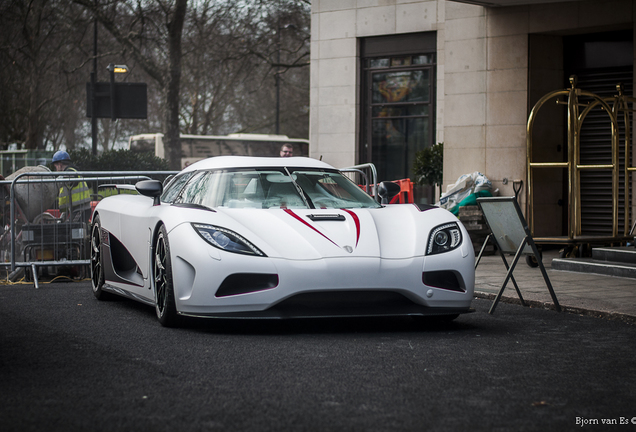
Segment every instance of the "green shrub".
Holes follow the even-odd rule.
[[[415,180],[416,183],[422,185],[441,185],[443,181],[443,143],[439,143],[416,153],[413,168]]]
[[[97,156],[93,155],[89,150],[84,148],[69,152],[72,161],[78,170],[85,171],[164,171],[169,170],[168,162],[150,153],[138,153],[127,150],[113,150],[105,152]]]
[[[93,156],[89,149],[81,148],[82,149],[73,150],[69,152],[70,157],[73,164],[78,170],[89,171],[95,170],[98,165],[98,156]]]

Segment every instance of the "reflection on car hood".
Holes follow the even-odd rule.
[[[398,259],[424,255],[428,233],[432,227],[449,220],[450,213],[442,210],[432,210],[422,213],[414,205],[394,205],[383,208],[369,209],[242,209],[216,208],[218,212],[240,224],[241,228],[233,227],[264,251],[270,257],[305,260],[332,257],[380,257],[390,259]]]

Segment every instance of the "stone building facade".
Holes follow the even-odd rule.
[[[526,128],[530,111],[538,99],[549,91],[567,88],[568,74],[577,73],[594,78],[599,71],[608,82],[619,79],[626,83],[629,95],[633,95],[633,27],[636,11],[636,0],[581,1],[513,0],[467,1],[429,0],[312,0],[310,127],[311,155],[339,167],[374,161],[389,178],[402,174],[408,177],[414,151],[438,142],[444,142],[444,188],[463,174],[481,171],[503,195],[514,195],[515,180],[525,181],[518,198],[524,209],[527,171]],[[539,235],[562,235],[567,225],[567,178],[558,170],[547,170],[535,176],[535,198],[533,205]],[[546,108],[545,120],[537,119],[534,160],[564,160],[567,156],[565,115],[552,105]],[[410,88],[410,99],[400,92],[399,86]]]

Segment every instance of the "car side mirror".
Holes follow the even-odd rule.
[[[381,199],[381,204],[389,204],[394,197],[400,193],[401,187],[397,184],[389,181],[381,182],[378,188],[378,193]]]
[[[153,198],[153,205],[155,206],[160,204],[160,197],[163,191],[163,186],[161,182],[157,180],[143,180],[136,183],[135,186],[136,190],[142,195],[147,196]]]

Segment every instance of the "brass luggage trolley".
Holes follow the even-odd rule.
[[[612,244],[621,243],[632,238],[630,234],[634,231],[635,226],[629,227],[630,205],[630,174],[636,170],[630,163],[630,129],[631,113],[635,111],[629,108],[630,103],[636,102],[636,98],[624,95],[622,85],[617,85],[618,94],[608,98],[602,98],[595,94],[576,87],[577,83],[577,76],[570,76],[570,89],[556,90],[545,95],[536,103],[530,113],[527,124],[527,218],[531,232],[534,234],[534,200],[533,179],[534,171],[547,168],[561,168],[567,170],[568,195],[568,223],[567,236],[535,238],[536,244],[553,244],[566,246],[564,255],[581,254],[581,246],[596,244]],[[598,236],[582,235],[581,224],[581,200],[580,185],[582,170],[612,170],[612,236]],[[533,127],[538,111],[548,100],[557,98],[556,104],[567,105],[567,162],[536,162],[532,161]],[[598,105],[606,112],[611,125],[611,144],[612,164],[580,164],[580,139],[581,127],[588,113]],[[619,152],[619,120],[621,112],[625,130],[625,163],[624,172],[625,194],[624,198],[625,212],[624,232],[619,233],[619,181],[620,177]],[[578,102],[581,95],[593,99],[592,103],[586,104]],[[566,101],[557,100],[562,96],[568,97]]]

